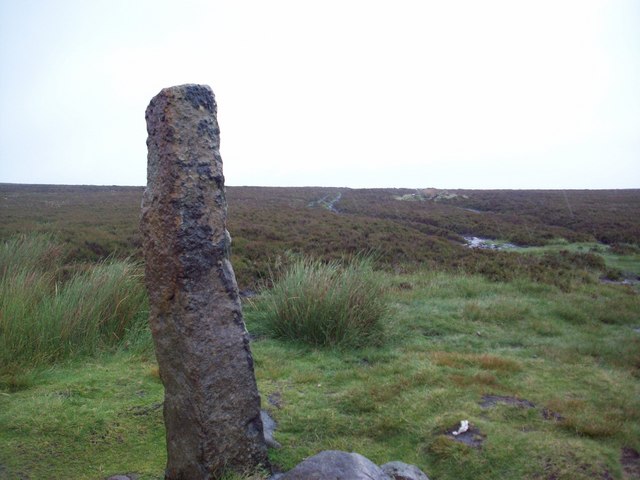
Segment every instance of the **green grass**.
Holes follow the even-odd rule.
[[[384,345],[352,349],[318,348],[267,336],[260,313],[246,306],[247,329],[262,334],[251,344],[263,405],[279,423],[275,437],[284,448],[270,451],[270,458],[279,468],[290,469],[304,458],[326,449],[357,451],[379,464],[398,459],[418,466],[434,479],[556,478],[561,479],[623,478],[619,455],[623,446],[640,450],[640,348],[640,298],[632,288],[618,285],[578,284],[569,291],[521,279],[508,283],[491,282],[481,277],[421,271],[410,275],[378,274],[392,300],[388,331]],[[5,389],[0,393],[0,463],[6,478],[102,478],[115,473],[136,472],[145,480],[162,478],[164,463],[164,433],[161,414],[162,391],[154,364],[144,353],[119,352],[29,372],[29,385],[18,392]],[[446,434],[465,418],[485,436],[481,449],[456,443]],[[492,394],[530,400],[534,409],[501,404],[486,409],[480,406],[483,395]]]
[[[600,256],[607,268],[611,271],[619,272],[620,278],[631,277],[631,278],[640,277],[640,252],[637,247],[633,246],[616,245],[612,248],[611,246],[595,242],[588,242],[568,243],[562,239],[558,239],[545,246],[531,247],[517,247],[510,250],[528,254],[540,255],[549,254],[558,254],[563,252],[567,252],[584,256]]]
[[[165,461],[162,409],[162,387],[153,362],[147,358],[124,352],[64,363],[32,373],[33,386],[16,392],[4,391],[0,394],[0,479],[41,479],[66,478],[94,480],[121,473],[136,471],[142,479],[159,478]]]
[[[534,478],[544,470],[558,471],[558,478],[588,478],[592,474],[620,471],[617,461],[622,444],[638,448],[640,412],[638,378],[640,335],[633,336],[633,325],[637,325],[638,297],[624,290],[594,286],[570,294],[525,283],[513,285],[494,284],[475,278],[423,274],[397,280],[414,288],[397,290],[396,317],[402,326],[392,348],[345,353],[308,351],[303,362],[300,352],[266,339],[255,346],[259,379],[268,383],[267,391],[281,392],[284,408],[272,412],[281,423],[280,442],[293,448],[274,453],[275,459],[287,467],[318,450],[332,448],[358,451],[381,463],[397,458],[418,465],[435,478]],[[469,420],[487,436],[483,448],[478,450],[454,443],[442,434],[464,418]],[[533,401],[538,407],[528,410],[502,405],[486,410],[478,406],[483,394],[509,395]],[[614,325],[590,314],[595,302],[594,295],[608,302],[619,321]],[[582,314],[583,321],[566,321],[554,311],[567,304]],[[565,418],[561,421],[543,419],[545,408]],[[571,458],[581,459],[573,467]]]
[[[131,342],[145,335],[146,313],[146,294],[142,285],[140,267],[129,261],[107,261],[87,266],[64,266],[63,248],[47,236],[15,237],[0,245],[0,382],[15,382],[15,372],[19,372],[22,366],[48,365],[56,361],[75,356],[95,353],[102,347],[122,344],[127,340]]]
[[[324,346],[355,347],[380,344],[384,341],[383,323],[388,310],[382,284],[373,269],[373,258],[360,255],[345,263],[334,261],[328,263],[306,258],[297,259],[274,281],[272,286],[262,294],[257,306],[266,331],[274,337]]]

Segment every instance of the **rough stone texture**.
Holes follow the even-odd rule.
[[[275,421],[266,410],[261,410],[261,418],[263,426],[263,431],[266,444],[268,447],[278,449],[282,447],[282,445],[274,439],[274,434],[277,427],[277,423]]]
[[[397,461],[393,461],[382,465],[381,468],[392,480],[429,480],[426,474],[416,467],[416,466]]]
[[[257,390],[248,336],[243,320],[236,281],[229,259],[230,237],[226,229],[226,203],[216,115],[217,107],[213,93],[208,86],[184,85],[165,89],[152,99],[147,109],[148,184],[143,197],[141,224],[146,270],[146,281],[150,302],[150,322],[161,376],[165,389],[164,416],[166,427],[168,459],[165,479],[170,480],[193,480],[219,478],[224,469],[244,471],[268,464],[260,411],[260,398]]]
[[[389,476],[382,471],[383,470],[365,457],[359,454],[328,450],[320,453],[303,461],[293,469],[283,475],[280,480],[391,480]]]

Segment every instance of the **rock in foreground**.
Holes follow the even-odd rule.
[[[393,461],[382,465],[381,468],[392,480],[429,480],[429,478],[419,469],[416,466],[397,461]]]
[[[320,453],[305,460],[290,471],[278,477],[278,480],[429,480],[427,476],[415,466],[399,462],[391,462],[380,468],[368,459],[360,454],[329,450]]]

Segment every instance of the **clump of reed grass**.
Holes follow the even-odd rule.
[[[388,308],[380,276],[373,270],[373,258],[365,256],[357,256],[345,263],[334,261],[324,263],[318,260],[307,258],[295,259],[278,279],[274,279],[272,288],[264,292],[257,304],[267,331],[275,337],[296,340],[319,346],[358,347],[383,343],[384,321]]]
[[[140,335],[146,321],[147,302],[139,265],[128,260],[107,260],[93,265],[75,266],[64,265],[64,249],[49,236],[19,236],[0,244],[0,366],[0,370],[13,371],[18,367],[47,364],[77,355],[94,353],[100,348],[124,343],[132,335]]]

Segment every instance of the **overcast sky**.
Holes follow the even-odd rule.
[[[0,182],[27,183],[144,185],[146,181],[146,131],[144,113],[150,99],[164,87],[186,83],[210,84],[216,94],[225,176],[228,185],[479,188],[640,188],[640,0],[465,1],[389,0],[190,0],[0,0]]]

